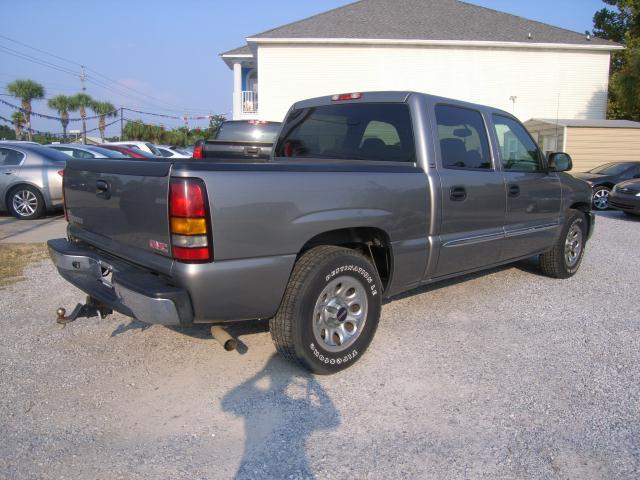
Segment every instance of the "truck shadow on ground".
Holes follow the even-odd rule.
[[[313,375],[305,372],[278,355],[273,355],[262,370],[227,393],[221,401],[223,410],[244,418],[245,441],[243,455],[235,477],[239,479],[252,478],[315,478],[306,451],[306,445],[313,432],[336,429],[340,424],[340,416],[333,402]]]

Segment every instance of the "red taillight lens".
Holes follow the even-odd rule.
[[[192,158],[197,159],[202,159],[204,158],[203,147],[200,145],[196,145],[193,151]]]
[[[169,215],[173,257],[180,261],[192,261],[199,262],[212,260],[210,225],[208,218],[206,205],[207,197],[203,180],[190,178],[174,178],[170,180],[169,197]]]
[[[361,99],[364,95],[362,93],[354,92],[355,93],[336,94],[331,97],[332,101],[344,101]]]
[[[191,248],[179,247],[174,246],[172,250],[173,250],[173,256],[176,260],[187,261],[205,261],[210,259],[210,252],[208,247]]]
[[[170,199],[169,208],[170,216],[175,217],[205,217],[206,215],[204,192],[202,185],[199,180],[189,179],[172,179],[170,185]]]
[[[64,170],[60,170],[56,173],[62,177],[64,177]]]

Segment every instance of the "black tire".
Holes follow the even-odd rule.
[[[585,215],[579,211],[571,210],[567,217],[561,234],[558,240],[552,249],[542,254],[540,260],[540,266],[543,273],[548,276],[553,278],[564,279],[571,277],[578,271],[582,261],[586,244],[587,234],[587,228]],[[573,227],[580,229],[579,237],[580,247],[579,253],[575,251],[575,247],[571,241],[572,246],[568,252],[566,250],[570,235],[575,240],[574,234],[578,235]],[[573,253],[577,253],[574,257]]]
[[[295,265],[278,312],[270,321],[270,332],[277,351],[285,357],[296,361],[312,372],[318,374],[331,374],[347,368],[361,358],[372,340],[376,331],[381,311],[381,283],[375,267],[365,256],[354,250],[333,246],[320,246],[310,250],[301,256]],[[360,320],[355,320],[351,312],[359,312]],[[329,288],[330,296],[324,295]]]
[[[593,189],[592,198],[592,207],[596,210],[601,211],[606,211],[609,207],[608,199],[611,189],[605,186],[599,186]]]
[[[16,218],[20,220],[31,220],[39,218],[45,213],[45,204],[43,196],[37,188],[29,185],[20,185],[12,188],[7,197],[7,206],[11,214]]]

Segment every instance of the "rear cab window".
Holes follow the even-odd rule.
[[[479,111],[463,107],[441,104],[435,106],[438,139],[443,167],[449,169],[492,170],[493,168],[486,128],[482,115]]]
[[[325,105],[293,110],[288,115],[277,143],[274,157],[403,162],[416,162],[414,137],[409,106],[403,103],[350,103],[338,105]]]
[[[280,123],[276,122],[263,123],[245,121],[241,122],[223,122],[216,135],[215,140],[226,141],[251,142],[258,142],[273,143],[280,129]]]

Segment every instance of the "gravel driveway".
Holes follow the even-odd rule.
[[[55,310],[60,305],[70,308],[84,297],[58,277],[49,262],[31,267],[26,276],[32,279],[0,291],[0,387],[0,478],[175,479],[222,478],[566,478],[638,478],[640,474],[640,261],[640,222],[612,212],[600,216],[580,273],[566,282],[538,276],[532,261],[428,288],[392,301],[384,307],[380,327],[370,350],[357,365],[332,377],[312,377],[275,356],[265,325],[257,323],[235,329],[244,345],[243,353],[227,353],[208,336],[207,328],[179,330],[143,325],[116,314],[106,320],[81,320],[64,328],[54,324]]]

